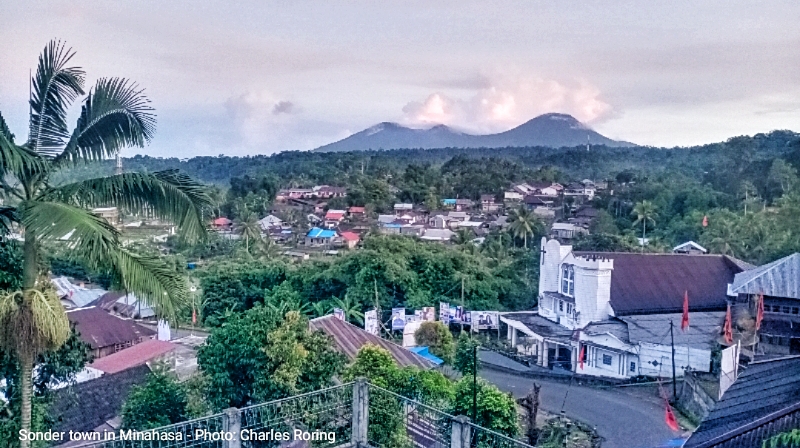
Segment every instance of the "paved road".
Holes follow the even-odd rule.
[[[596,428],[600,436],[604,437],[603,448],[650,448],[676,445],[666,445],[669,441],[681,435],[671,431],[664,423],[664,409],[655,397],[651,398],[617,389],[603,389],[572,384],[564,408],[567,416],[577,419]],[[480,371],[479,375],[498,386],[502,391],[511,392],[516,398],[529,394],[534,381],[542,386],[540,397],[541,406],[545,411],[556,414],[560,412],[568,387],[567,383],[543,379],[534,379],[485,368]]]

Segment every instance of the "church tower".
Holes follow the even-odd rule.
[[[119,152],[116,156],[115,175],[119,175],[123,173],[122,162],[122,160],[120,155]]]

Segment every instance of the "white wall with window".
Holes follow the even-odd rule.
[[[638,357],[634,354],[609,350],[604,348],[591,345],[586,345],[586,356],[583,369],[578,365],[576,368],[576,373],[581,374],[614,378],[625,378],[637,375],[635,372],[630,372],[631,363],[638,369]]]

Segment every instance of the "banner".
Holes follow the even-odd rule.
[[[377,310],[372,310],[365,312],[364,319],[365,331],[370,334],[377,335],[379,334],[379,327],[377,314]]]
[[[424,310],[415,310],[414,313],[414,320],[417,321],[423,321],[424,319]]]
[[[439,320],[446,325],[449,324],[450,320],[449,309],[449,303],[445,302],[440,302],[439,311]]]
[[[472,314],[474,318],[474,328],[478,330],[491,329],[499,329],[499,312],[493,311],[473,311]]]
[[[471,324],[471,317],[472,313],[468,311],[464,311],[462,315],[462,322],[464,323]]]
[[[464,310],[463,306],[456,306],[455,309],[454,321],[457,322],[463,322],[464,316]]]
[[[400,330],[404,329],[406,321],[405,308],[392,308],[391,325],[391,330]]]
[[[422,308],[423,320],[426,321],[431,321],[431,322],[435,321],[435,308],[433,307],[424,307]]]
[[[345,321],[345,314],[343,309],[338,308],[334,308],[333,313],[336,318],[340,320]]]

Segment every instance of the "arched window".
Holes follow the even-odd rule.
[[[566,264],[562,268],[562,272],[561,293],[570,297],[574,296],[574,266]]]

